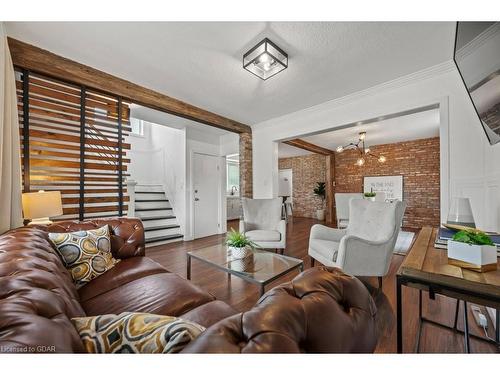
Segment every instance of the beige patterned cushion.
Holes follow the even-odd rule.
[[[97,277],[116,265],[120,261],[112,257],[109,227],[110,226],[106,225],[98,229],[74,232],[62,233],[49,233],[49,237],[55,246],[62,258],[65,265],[70,271],[75,284],[80,287]]]
[[[73,318],[72,321],[78,332],[88,353],[178,353],[190,342],[206,329],[195,323],[174,317],[143,313],[125,312],[118,315],[111,314],[89,317]]]

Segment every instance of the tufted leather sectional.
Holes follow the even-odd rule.
[[[190,353],[274,353],[327,352],[372,352],[376,344],[375,320],[376,308],[366,288],[355,278],[346,275],[337,269],[317,268],[307,270],[290,282],[277,287],[265,294],[250,311],[241,313],[179,276],[169,272],[163,267],[145,256],[144,232],[141,220],[130,218],[110,218],[82,222],[66,221],[47,226],[18,228],[0,236],[0,352],[83,352],[81,341],[70,320],[74,317],[131,311],[137,311],[182,317],[201,324],[208,329],[184,350]],[[114,268],[77,290],[57,253],[48,239],[47,232],[62,232],[96,228],[109,223],[111,229],[113,256],[122,260]]]

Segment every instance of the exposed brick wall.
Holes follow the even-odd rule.
[[[360,154],[355,150],[345,151],[335,156],[335,179],[336,185],[335,192],[363,192],[363,176],[403,175],[403,199],[408,203],[402,226],[418,228],[428,225],[433,226],[438,226],[440,222],[440,161],[439,138],[431,138],[385,145],[369,146],[374,153],[381,154],[387,157],[387,162],[382,164],[375,159],[367,160],[364,166],[360,167],[354,164]],[[294,176],[293,184],[297,180]]]
[[[325,182],[326,160],[325,155],[310,155],[286,158],[279,158],[279,169],[292,169],[293,199],[293,216],[302,217],[316,217],[316,210],[324,208],[324,205],[321,199],[314,195],[313,190],[316,186],[316,182]]]
[[[240,196],[249,198],[253,198],[253,185],[252,148],[252,133],[241,133],[239,141],[240,181]]]

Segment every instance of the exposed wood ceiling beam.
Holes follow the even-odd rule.
[[[9,37],[8,42],[13,62],[15,66],[52,77],[57,79],[61,79],[111,94],[120,96],[125,100],[168,113],[236,133],[251,133],[251,128],[247,125],[224,117],[160,93],[85,65],[76,62],[40,48]]]
[[[284,141],[283,143],[299,148],[318,154],[326,155],[330,155],[334,154],[334,151],[327,149],[297,138],[298,139],[293,139],[288,141]]]

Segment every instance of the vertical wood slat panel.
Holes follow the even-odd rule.
[[[86,118],[85,114],[86,98],[86,89],[82,85],[80,95],[80,182],[79,213],[78,211],[80,221],[84,220],[85,204],[84,206],[85,188],[85,122]]]
[[[17,71],[17,88],[23,161],[23,188],[25,192],[43,190],[61,191],[63,202],[63,216],[54,219],[81,219],[103,216],[121,216],[126,213],[127,206],[123,203],[128,200],[123,184],[127,167],[126,151],[131,145],[124,143],[123,137],[128,134],[129,128],[122,125],[129,125],[129,108],[120,98],[54,79],[24,71]]]
[[[30,171],[29,162],[30,158],[29,147],[29,72],[25,69],[22,74],[23,94],[22,98],[23,102],[23,156],[23,192],[30,192]]]
[[[123,216],[123,167],[122,169],[123,162],[122,155],[123,154],[119,153],[118,158],[118,164],[119,186],[119,216]],[[122,148],[122,100],[120,96],[118,99],[118,149],[121,150]]]

